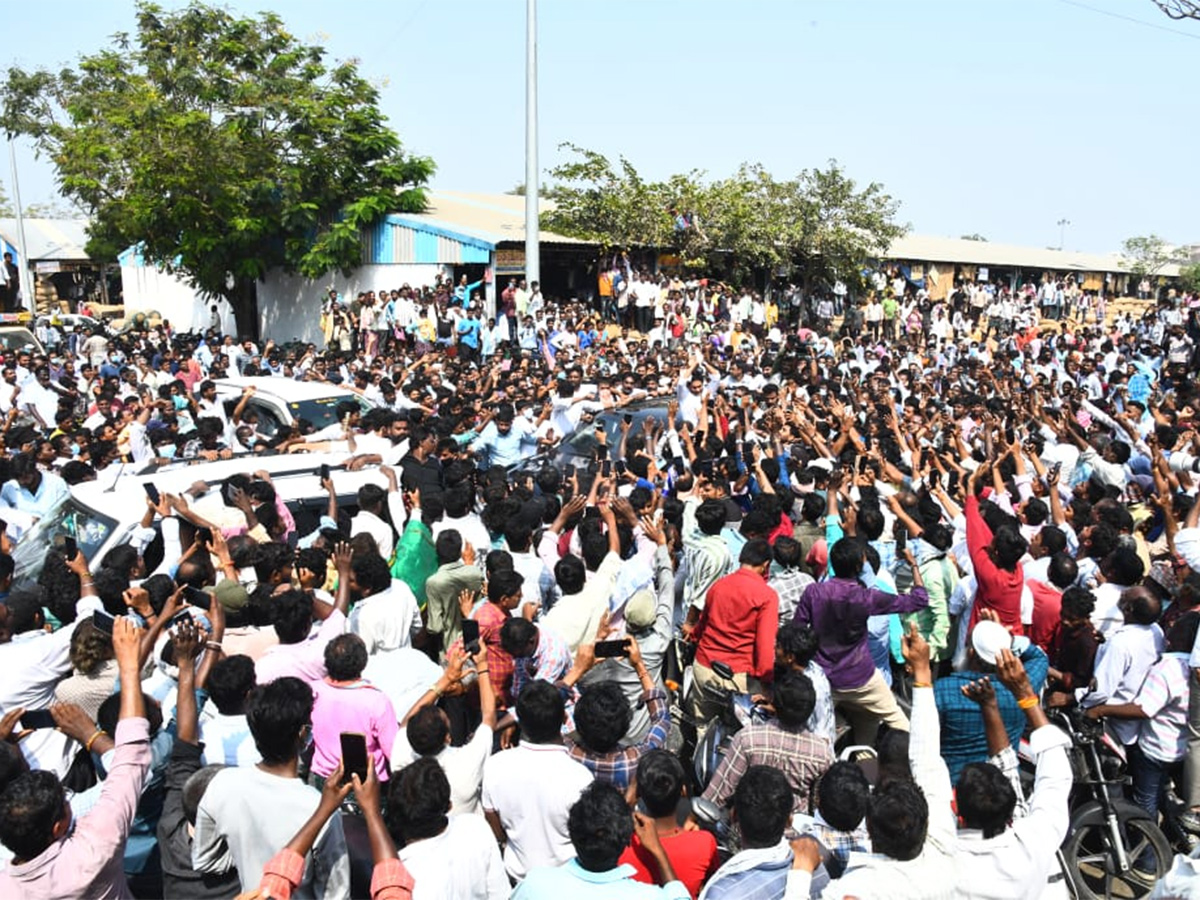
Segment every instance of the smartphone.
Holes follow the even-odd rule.
[[[370,763],[367,752],[366,738],[364,734],[343,732],[340,736],[340,741],[344,774],[346,779],[350,779],[354,775],[358,775],[360,781],[365,782],[368,776],[368,767]]]
[[[151,482],[147,482],[142,485],[150,502],[156,506],[160,503],[161,497],[160,493],[156,486]]]
[[[212,595],[198,588],[191,586],[186,586],[183,592],[183,596],[191,606],[206,610],[210,608],[212,600]]]
[[[61,547],[65,560],[73,560],[78,552],[77,543],[74,537],[68,535],[63,537]]]
[[[115,617],[106,611],[100,610],[94,610],[92,616],[92,623],[95,628],[102,632],[111,636],[114,629]]]
[[[211,529],[206,527],[196,529],[195,538],[200,542],[201,546],[206,547],[211,544],[213,537]]]
[[[624,460],[618,460],[613,463],[613,469],[617,475],[622,476],[626,473],[627,465]]]
[[[54,729],[56,724],[52,715],[48,709],[41,710],[31,710],[24,712],[20,718],[20,724],[22,728],[27,730],[50,729]]]
[[[625,413],[623,417],[624,423],[628,425],[632,424],[634,419],[633,415],[629,413]]]
[[[569,481],[575,476],[576,468],[574,464],[566,464],[564,467],[564,480]]]
[[[601,472],[602,477],[607,478],[611,476],[612,472],[612,461],[607,459],[602,461]]]
[[[895,548],[897,554],[901,554],[906,550],[908,535],[907,528],[904,526],[900,526],[897,530],[896,535]]]
[[[699,461],[699,474],[705,478],[711,480],[714,474],[714,464],[712,458],[707,458]]]
[[[1049,477],[1056,477],[1060,474],[1062,466],[1062,462],[1055,462],[1051,467],[1048,474]]]
[[[480,648],[480,631],[478,621],[471,619],[463,619],[462,624],[462,631],[464,647],[469,654],[474,654],[479,652]]]
[[[330,466],[327,464],[321,464],[319,471],[319,480],[323,482],[330,480]]]
[[[594,644],[594,655],[596,659],[616,657],[627,657],[629,654],[628,643],[628,637],[623,639],[606,641],[599,641]]]
[[[187,609],[184,609],[177,613],[170,621],[168,625],[169,628],[174,628],[186,621],[193,619],[191,612]]]

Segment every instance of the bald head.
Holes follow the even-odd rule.
[[[1123,614],[1125,623],[1129,624],[1150,625],[1157,621],[1161,613],[1161,604],[1157,597],[1148,589],[1140,586],[1127,589],[1121,595],[1119,602],[1119,608]]]

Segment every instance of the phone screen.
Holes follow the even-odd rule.
[[[369,762],[365,735],[360,733],[350,733],[342,732],[340,736],[340,741],[344,774],[347,779],[354,775],[358,775],[360,781],[366,782]]]
[[[47,729],[52,729],[57,726],[50,711],[44,709],[42,710],[31,710],[24,712],[20,718],[21,727],[28,730]]]
[[[468,653],[476,653],[479,649],[480,631],[478,621],[471,619],[464,619],[462,622],[462,631],[464,646]]]
[[[594,646],[594,654],[597,659],[615,657],[624,657],[630,655],[627,644],[628,638],[618,640],[604,641],[597,641]]]
[[[155,485],[150,482],[145,482],[143,487],[147,496],[152,503],[157,506],[160,502],[161,497],[159,491]]]
[[[564,479],[569,480],[575,476],[576,468],[573,464],[567,464],[564,468]]]
[[[74,559],[78,552],[77,543],[74,537],[68,536],[64,536],[62,540],[62,549],[65,559],[70,560]]]
[[[327,464],[321,464],[319,471],[319,479],[323,482],[329,480],[330,476],[330,466]]]
[[[626,413],[623,417],[625,424],[632,424],[634,418],[632,414]]]
[[[612,462],[606,458],[602,463],[601,471],[602,477],[609,478],[612,473]]]
[[[195,538],[204,548],[211,544],[213,538],[211,529],[207,528],[198,528],[195,533]]]
[[[906,527],[902,526],[897,530],[896,537],[896,553],[903,553],[906,548],[908,535]]]
[[[92,616],[92,622],[93,626],[105,634],[112,635],[114,627],[115,620],[114,616],[102,610],[94,610]]]
[[[626,462],[623,460],[618,460],[613,463],[613,470],[619,475],[624,475],[627,468]]]

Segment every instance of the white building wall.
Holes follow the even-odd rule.
[[[412,287],[433,286],[439,273],[449,280],[453,273],[453,266],[435,264],[373,264],[362,266],[348,277],[335,273],[314,281],[276,271],[259,283],[257,295],[262,339],[273,339],[279,344],[294,340],[321,344],[320,317],[321,301],[332,287],[349,302],[360,292],[398,289],[406,284]],[[219,326],[224,333],[236,334],[233,311],[225,300],[209,298],[196,290],[182,278],[153,267],[129,265],[121,268],[126,316],[139,312],[156,312],[171,323],[177,331],[203,331],[213,324],[212,306],[216,306]]]
[[[156,312],[179,332],[202,331],[213,325],[212,307],[217,306],[217,315],[222,331],[232,334],[235,330],[232,309],[225,300],[204,297],[181,277],[150,266],[123,265],[121,269],[124,304],[127,318],[137,312]]]
[[[449,279],[454,267],[437,264],[369,264],[360,267],[347,277],[335,272],[316,281],[273,271],[258,287],[258,305],[260,317],[260,334],[264,340],[270,338],[281,344],[294,340],[320,344],[323,339],[320,329],[320,304],[332,287],[348,302],[356,298],[360,292],[398,289],[406,284],[414,288],[434,285],[439,272]]]

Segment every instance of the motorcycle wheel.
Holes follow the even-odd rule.
[[[1156,824],[1142,811],[1125,804],[1118,804],[1117,813],[1131,867],[1128,872],[1120,873],[1111,849],[1111,839],[1107,825],[1098,810],[1077,822],[1063,846],[1062,851],[1078,900],[1136,900],[1149,896],[1155,885],[1169,870],[1173,860],[1173,852],[1165,836]]]

